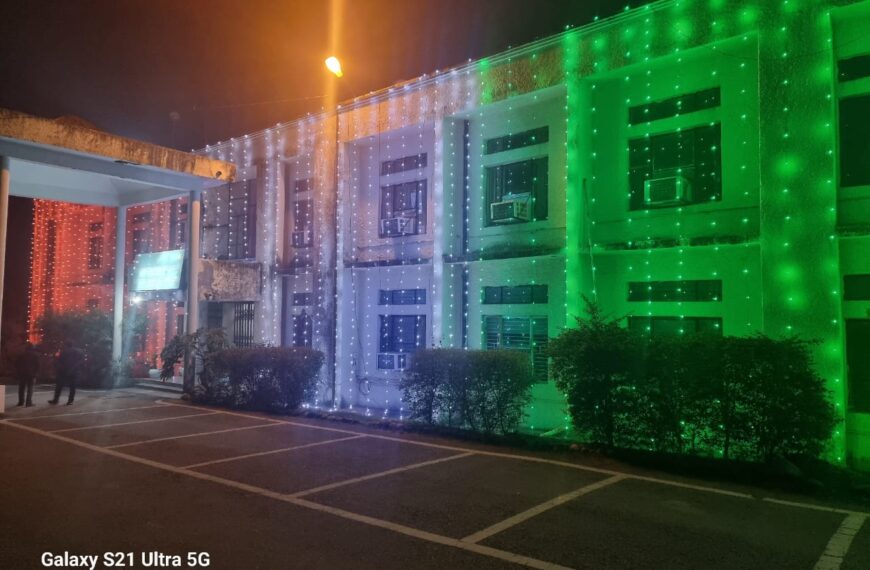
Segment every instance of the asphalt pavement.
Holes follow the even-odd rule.
[[[527,452],[417,435],[407,435],[330,422],[244,413],[188,405],[165,394],[118,389],[112,392],[82,392],[73,406],[47,406],[48,392],[38,392],[36,408],[9,408],[0,426],[0,568],[92,567],[133,567],[286,568],[439,569],[443,568],[738,569],[867,570],[870,566],[870,525],[865,524],[866,513],[846,505],[824,505],[804,498],[641,471],[603,459]]]

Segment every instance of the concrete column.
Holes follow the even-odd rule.
[[[190,191],[188,210],[188,225],[189,229],[188,246],[187,285],[188,286],[186,308],[186,333],[193,334],[199,327],[199,316],[198,305],[199,301],[198,284],[198,278],[200,263],[200,245],[201,233],[200,229],[201,217],[201,190]]]
[[[123,354],[123,325],[124,303],[125,271],[126,245],[126,224],[127,206],[120,206],[117,210],[115,262],[114,291],[112,356],[115,361],[121,359]]]
[[[2,312],[5,271],[6,238],[7,234],[8,208],[10,189],[10,178],[9,159],[6,157],[0,157],[0,325],[2,325]],[[0,390],[0,413],[5,412],[5,390]]]
[[[194,334],[199,328],[199,303],[198,278],[200,267],[200,247],[201,233],[200,229],[201,217],[201,190],[192,190],[189,195],[188,214],[188,231],[187,298],[185,305],[185,333]],[[184,370],[183,387],[186,394],[192,394],[196,381],[196,359],[192,352],[188,351],[184,359]]]

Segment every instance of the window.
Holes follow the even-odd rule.
[[[699,333],[706,334],[710,333],[722,335],[722,319],[717,317],[692,317],[656,316],[654,317],[629,317],[629,329],[648,334],[657,335],[690,334]]]
[[[633,125],[673,117],[720,106],[720,87],[709,89],[682,95],[642,105],[634,106],[629,108],[629,124]]]
[[[867,126],[870,115],[870,94],[841,99],[839,103],[840,175],[840,185],[844,187],[870,185],[870,131]]]
[[[482,295],[482,304],[544,304],[548,303],[548,289],[547,285],[520,285],[518,286],[484,287]]]
[[[131,221],[133,224],[150,222],[151,218],[151,212],[142,212],[132,216]]]
[[[254,343],[255,303],[251,302],[234,303],[233,328],[233,343],[238,347],[251,347]]]
[[[312,294],[309,292],[305,292],[301,293],[292,293],[292,306],[310,306],[312,303]]]
[[[486,225],[527,222],[547,219],[548,211],[548,157],[542,157],[508,164],[487,167],[485,171],[485,179],[486,199],[484,216]]]
[[[722,300],[722,280],[689,280],[687,281],[669,281],[629,282],[628,287],[628,301],[677,302],[717,302]]]
[[[379,232],[379,237],[398,237],[406,235],[415,235],[425,233],[426,217],[426,180],[417,181],[381,187],[381,210]]]
[[[88,256],[88,265],[89,269],[100,269],[102,262],[102,251],[103,241],[101,237],[93,237],[89,239]]]
[[[379,295],[379,305],[421,305],[426,304],[426,289],[400,289],[396,290],[380,290]]]
[[[138,229],[132,231],[132,253],[135,255],[142,253],[148,253],[150,250],[150,246],[148,238],[148,229]]]
[[[381,163],[380,172],[381,176],[399,173],[411,170],[418,170],[427,167],[427,152],[414,155],[408,156],[392,160],[385,161]]]
[[[630,210],[661,207],[667,207],[721,200],[722,189],[721,174],[721,129],[718,123],[713,125],[684,129],[680,131],[629,140],[629,168]]]
[[[850,81],[867,77],[870,77],[870,54],[865,54],[838,61],[838,77],[840,82]]]
[[[303,312],[302,314],[293,316],[293,347],[312,347],[312,320],[311,316]]]
[[[529,355],[533,369],[535,379],[539,382],[546,382],[548,378],[548,358],[546,353],[548,344],[548,317],[514,317],[489,315],[484,317],[483,327],[484,339],[484,345],[487,350],[501,349],[522,351]]]
[[[495,138],[487,139],[485,143],[485,154],[493,154],[506,151],[544,143],[548,142],[548,126],[538,128],[529,130],[514,134],[507,135]]]
[[[857,274],[855,275],[848,275],[844,276],[844,300],[849,301],[870,301],[870,274]]]
[[[314,182],[312,178],[304,178],[306,179],[295,180],[293,186],[295,193],[309,192],[313,187],[313,182]]]
[[[249,180],[232,183],[209,191],[204,199],[203,232],[203,252],[205,256],[220,259],[250,259],[256,257],[256,180]]]
[[[313,204],[312,200],[294,201],[293,218],[293,225],[292,244],[294,248],[304,248],[313,246]]]
[[[97,310],[99,307],[99,299],[93,298],[86,300],[86,306],[87,310],[91,311],[92,310]]]
[[[380,335],[379,352],[384,353],[412,353],[426,345],[426,315],[380,315]]]
[[[224,311],[223,303],[211,302],[206,304],[206,327],[209,329],[223,329],[223,309]]]

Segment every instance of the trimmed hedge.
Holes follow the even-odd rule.
[[[410,409],[410,418],[430,424],[438,423],[488,433],[508,433],[516,430],[524,414],[523,410],[530,400],[530,390],[534,380],[530,362],[526,353],[504,350],[439,349],[422,349],[414,353],[400,383],[404,402]]]
[[[230,347],[222,329],[201,330],[193,334],[173,338],[162,351],[163,365],[161,375],[164,379],[172,376],[175,364],[181,360],[187,351],[192,351],[197,367],[199,381],[191,395],[195,401],[238,408],[277,411],[286,411],[298,408],[306,399],[310,399],[315,393],[318,375],[323,363],[323,353],[306,347],[280,347],[264,346],[245,348]]]
[[[796,338],[777,340],[765,336],[727,337],[712,335],[684,335],[652,338],[619,326],[620,319],[606,318],[597,306],[589,303],[587,319],[578,319],[576,329],[568,329],[551,341],[549,349],[553,362],[552,369],[558,388],[568,395],[569,411],[577,431],[589,441],[610,446],[763,461],[790,456],[817,456],[825,450],[837,420],[823,379],[813,370],[810,343]]]
[[[223,350],[216,355],[216,365],[225,372],[228,382],[230,404],[236,407],[263,410],[292,410],[297,408],[314,394],[318,374],[323,362],[323,353],[307,347],[253,347],[251,348],[231,348]]]

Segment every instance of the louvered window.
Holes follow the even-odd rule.
[[[489,350],[501,349],[523,351],[529,355],[536,380],[540,382],[546,382],[548,378],[548,358],[546,353],[548,342],[548,317],[516,317],[488,315],[484,317],[483,327],[485,348]]]

